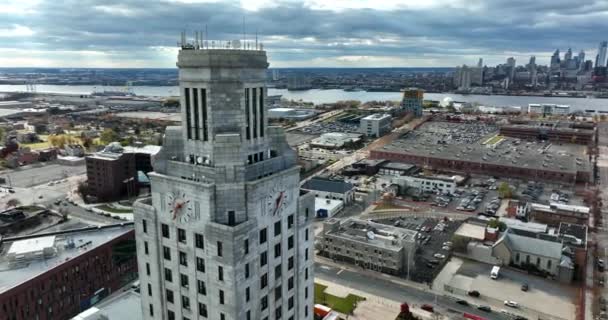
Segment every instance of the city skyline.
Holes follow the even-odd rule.
[[[532,4],[500,1],[468,2],[456,0],[432,1],[419,4],[409,1],[387,1],[380,8],[371,1],[333,1],[330,5],[319,1],[285,1],[273,2],[264,0],[243,2],[202,0],[144,1],[139,0],[102,2],[95,0],[80,2],[64,1],[57,3],[36,0],[22,1],[9,0],[1,10],[0,63],[6,66],[27,67],[173,67],[180,30],[193,32],[208,27],[209,38],[224,40],[243,38],[243,19],[248,40],[253,40],[256,30],[268,53],[271,67],[448,67],[475,62],[481,56],[488,65],[502,63],[508,56],[522,62],[534,54],[539,65],[547,65],[554,50],[572,48],[576,52],[584,49],[588,58],[594,60],[601,37],[596,31],[608,27],[602,16],[608,11],[608,5],[599,1],[586,1],[582,3],[538,1]]]

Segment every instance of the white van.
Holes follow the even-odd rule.
[[[497,279],[499,277],[500,267],[498,266],[493,266],[492,270],[490,275],[491,279]]]

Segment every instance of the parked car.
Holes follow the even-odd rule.
[[[492,311],[490,307],[489,306],[485,306],[481,305],[477,307],[477,309],[485,312],[490,312]]]
[[[523,283],[525,284],[522,284],[521,289],[523,291],[528,291],[529,289],[529,285],[527,283]]]
[[[464,306],[468,306],[470,304],[465,300],[457,300],[456,303]]]
[[[438,253],[436,253],[432,256],[438,259],[444,259],[445,257],[445,255]]]
[[[519,306],[517,302],[510,300],[505,300],[504,303],[504,305],[514,308],[518,308]]]
[[[434,312],[434,309],[432,305],[427,304],[423,304],[420,308],[426,311],[431,312],[431,313]]]
[[[480,295],[480,293],[478,291],[474,290],[470,291],[467,294],[470,296],[478,298]]]

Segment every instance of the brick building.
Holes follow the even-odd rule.
[[[541,122],[519,121],[511,121],[511,123],[500,127],[500,135],[527,140],[546,140],[559,143],[571,143],[590,146],[594,143],[595,131],[595,125],[588,123],[564,122]]]
[[[0,279],[0,320],[42,320],[69,319],[117,290],[137,276],[137,268],[134,233],[131,222],[118,225],[72,230],[0,240],[2,247],[0,258],[0,267],[2,271]]]

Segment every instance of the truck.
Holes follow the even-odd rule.
[[[500,267],[498,266],[493,266],[492,270],[490,275],[491,279],[497,279],[499,277]]]

